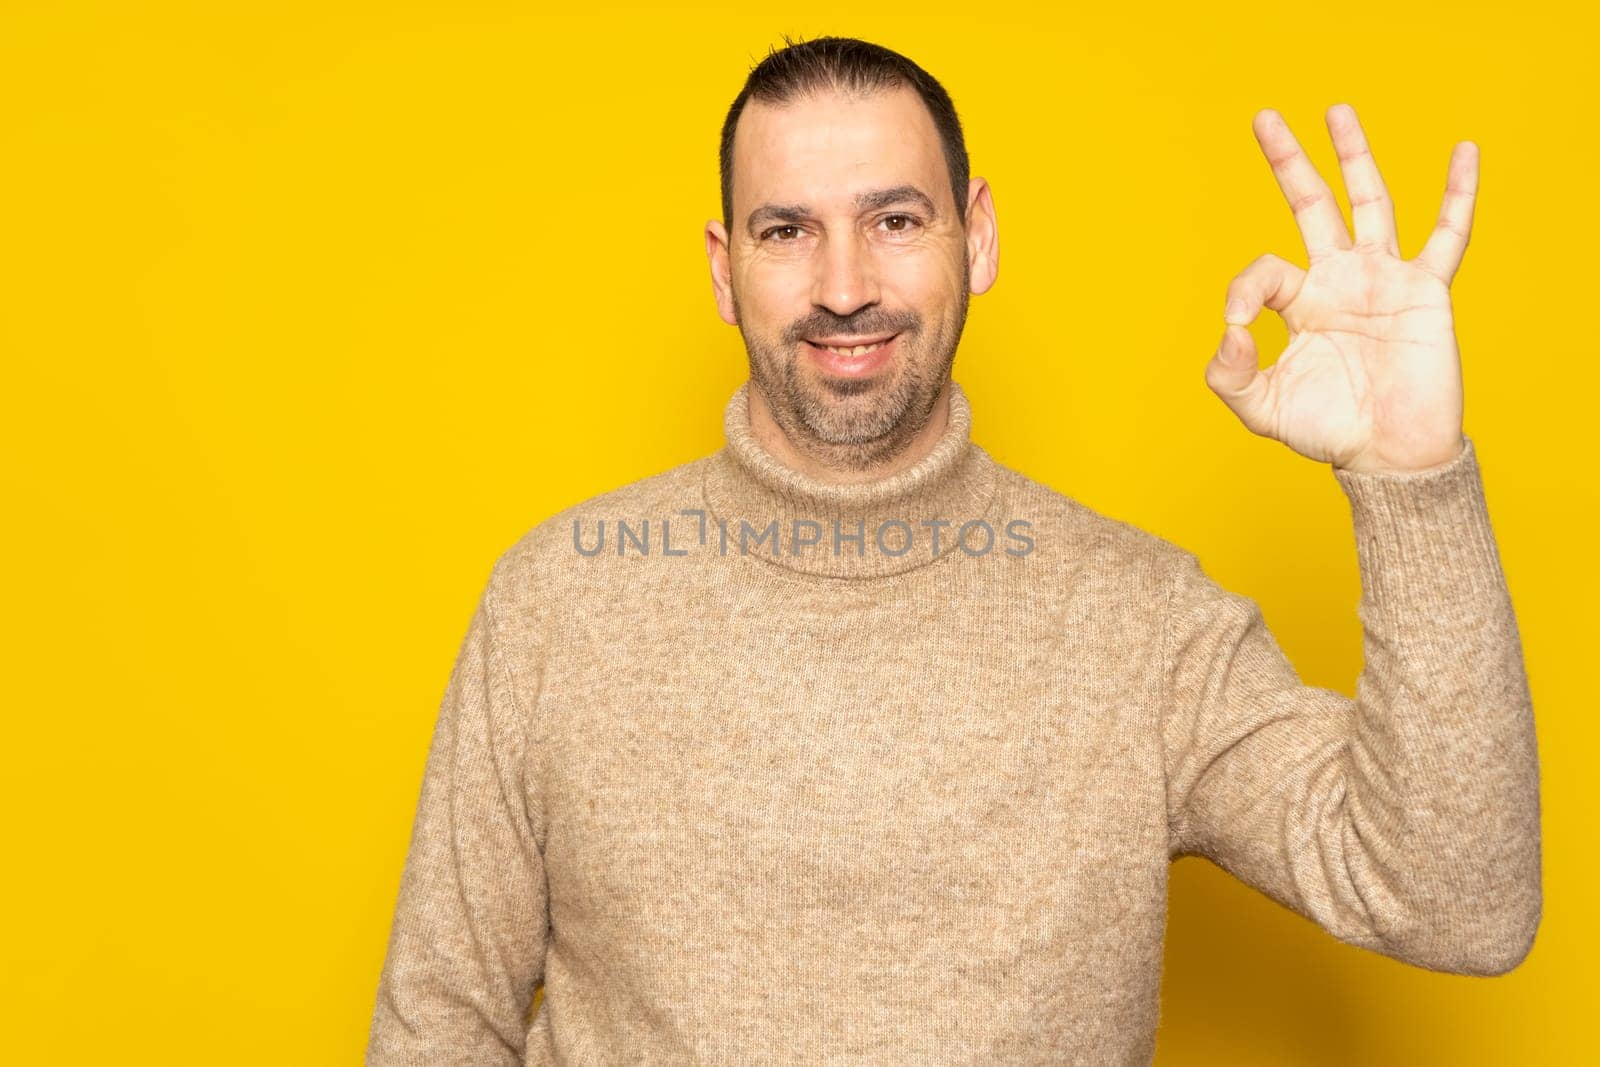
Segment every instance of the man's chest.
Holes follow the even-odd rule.
[[[976,905],[1016,917],[1049,913],[1080,867],[1104,875],[1106,856],[1123,857],[1143,869],[1165,844],[1163,795],[1153,719],[1153,666],[1124,619],[1079,610],[1070,603],[1032,604],[973,596],[932,612],[904,603],[843,603],[783,609],[733,598],[716,615],[655,609],[599,619],[569,633],[545,664],[533,736],[538,747],[553,912],[602,908],[612,917],[693,938],[713,905],[724,915],[782,914],[836,933],[839,919],[875,916],[878,927]]]

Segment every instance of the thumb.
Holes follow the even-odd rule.
[[[1217,350],[1205,368],[1206,383],[1253,433],[1268,437],[1268,376],[1259,370],[1256,345],[1248,329],[1242,325],[1228,324]]]

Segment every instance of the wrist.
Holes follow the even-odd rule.
[[[1415,456],[1366,465],[1359,460],[1348,466],[1333,465],[1334,470],[1345,473],[1398,476],[1424,474],[1440,471],[1459,461],[1466,448],[1466,437],[1461,433],[1452,446],[1421,451]]]

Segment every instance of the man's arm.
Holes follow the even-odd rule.
[[[365,1057],[368,1065],[522,1064],[527,1011],[544,969],[548,913],[546,882],[525,775],[527,747],[525,717],[498,643],[491,583],[475,611],[455,663],[432,737]]]
[[[1270,634],[1255,601],[1218,587],[1186,551],[1179,558],[1170,593],[1163,730],[1173,855],[1199,854],[1345,941],[1418,966],[1460,974],[1499,975],[1521,963],[1531,947],[1542,909],[1539,771],[1533,715],[1517,625],[1491,528],[1473,443],[1468,437],[1460,455],[1441,467],[1407,474],[1333,470],[1351,505],[1361,575],[1364,664],[1353,700],[1333,691],[1304,686]]]

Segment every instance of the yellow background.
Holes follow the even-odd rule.
[[[1342,944],[1199,859],[1175,865],[1158,1063],[1562,1063],[1587,1047],[1596,991],[1593,672],[1596,172],[1592,23],[1533,4],[1272,3],[1112,5],[1113,14],[1013,5],[696,5],[328,4],[7,4],[0,14],[0,337],[4,358],[6,633],[4,1052],[10,1062],[353,1063],[364,1045],[429,736],[450,665],[492,561],[530,526],[566,505],[719,448],[721,406],[747,370],[738,332],[715,317],[700,229],[718,210],[716,135],[748,68],[785,34],[861,36],[903,51],[945,83],[963,116],[974,172],[992,181],[1003,246],[998,287],[974,302],[955,372],[974,400],[974,438],[1005,464],[1197,552],[1222,582],[1255,598],[1305,681],[1351,694],[1360,665],[1359,584],[1347,506],[1328,470],[1246,432],[1203,384],[1230,276],[1267,250],[1305,263],[1294,222],[1250,131],[1258,107],[1278,107],[1343,198],[1323,112],[1338,100],[1357,107],[1396,202],[1403,255],[1415,255],[1434,220],[1453,143],[1477,141],[1483,169],[1473,241],[1454,286],[1468,413],[1526,646],[1544,764],[1545,919],[1529,961],[1499,980],[1435,975]],[[1286,338],[1270,311],[1254,329],[1268,361]]]

